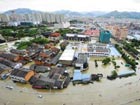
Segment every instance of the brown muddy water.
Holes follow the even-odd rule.
[[[89,70],[85,72],[90,74],[93,73],[103,73],[104,77],[100,82],[94,82],[94,84],[82,85],[77,85],[73,86],[71,82],[67,89],[61,90],[40,90],[32,89],[30,84],[24,84],[14,83],[10,80],[2,81],[0,81],[0,105],[139,105],[140,101],[140,72],[138,69],[137,71],[137,75],[126,78],[119,79],[113,80],[111,81],[106,79],[106,76],[109,75],[112,70],[114,70],[114,65],[113,67],[112,63],[106,66],[102,65],[101,61],[97,61],[99,67],[95,68],[95,63],[93,58],[91,58],[89,64]],[[124,66],[125,62],[121,59],[116,59],[117,65],[119,65],[122,67],[117,71],[125,69],[130,69]],[[15,87],[11,90],[6,88],[7,84],[8,85]],[[42,98],[39,98],[39,95],[42,95]],[[123,65],[120,63],[123,62]]]

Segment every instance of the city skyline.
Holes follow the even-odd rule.
[[[44,2],[40,2],[40,0],[10,0],[10,3],[9,0],[0,0],[0,4],[1,8],[0,12],[4,12],[8,10],[20,8],[27,8],[35,10],[38,10],[46,12],[50,12],[60,10],[68,10],[80,12],[97,11],[103,11],[108,12],[116,10],[121,11],[133,11],[140,12],[140,1],[138,0],[120,0],[115,0],[117,1],[111,0],[104,0],[106,1],[100,0],[85,0],[87,1],[79,0],[74,1],[62,0],[57,1],[55,0],[47,0]]]

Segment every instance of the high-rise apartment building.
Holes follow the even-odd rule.
[[[40,13],[36,13],[22,14],[17,14],[13,12],[12,13],[8,15],[4,14],[0,14],[0,22],[29,22],[38,23],[38,24],[42,22],[51,23],[60,23],[65,22],[64,17],[64,15],[57,14],[47,13],[48,12]]]
[[[0,18],[1,22],[9,22],[10,21],[10,17],[6,14],[0,14]]]
[[[100,41],[102,43],[109,43],[110,42],[111,34],[108,30],[102,30],[104,29],[100,30],[99,42]]]

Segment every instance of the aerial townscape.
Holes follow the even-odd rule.
[[[0,100],[0,105],[139,105],[140,101],[140,89],[139,91],[140,83],[140,12],[120,12],[116,11],[110,12],[83,12],[65,11],[65,10],[53,12],[42,12],[42,11],[24,8],[19,8],[17,9],[13,9],[0,13],[0,91],[1,95]]]

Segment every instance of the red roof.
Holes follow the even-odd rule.
[[[59,37],[60,35],[60,33],[53,33],[49,36],[54,37]]]

